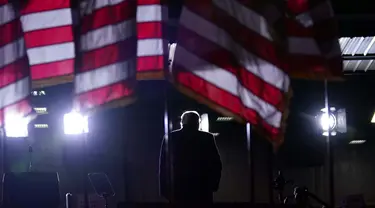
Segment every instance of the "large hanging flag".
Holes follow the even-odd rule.
[[[32,109],[29,104],[29,98],[31,91],[31,86],[29,74],[28,61],[26,54],[23,36],[19,16],[13,6],[5,0],[0,0],[0,127],[5,123],[11,124],[13,121],[15,123],[32,111]]]
[[[137,23],[137,78],[142,80],[153,79],[164,79],[164,71],[168,66],[167,60],[168,52],[167,30],[168,8],[164,0],[137,0],[137,13],[136,17]]]
[[[303,51],[297,47],[305,47],[297,44],[289,34],[296,31],[280,26],[279,22],[292,17],[285,17],[287,5],[281,7],[270,1],[224,0],[193,0],[185,2],[180,19],[179,30],[172,68],[176,85],[183,92],[208,105],[222,113],[249,122],[265,135],[272,142],[279,145],[283,140],[283,129],[288,103],[290,83],[289,74],[296,70],[296,66],[301,66],[298,70],[317,69],[324,71],[339,70],[327,67],[327,54],[306,46]],[[301,51],[312,59],[303,66],[299,63],[292,63],[300,55],[297,50]],[[318,40],[313,34],[320,33],[316,31],[308,37],[315,47]],[[317,30],[321,28],[311,27],[300,31],[306,31]]]
[[[287,3],[287,8],[288,16],[284,17],[286,31],[288,38],[288,50],[290,68],[288,70],[289,75],[296,78],[321,79],[332,79],[341,78],[342,72],[343,64],[339,42],[337,23],[329,0],[289,0]]]
[[[72,26],[72,14],[70,4],[70,0],[53,0],[49,1],[41,0],[28,0],[22,5],[21,14],[22,27],[25,35],[25,41],[30,65],[31,75],[34,86],[38,87],[58,84],[72,81],[74,70],[74,60],[75,56],[73,35]]]
[[[120,105],[127,103],[133,94],[136,75],[136,0],[117,0],[113,1],[105,0],[86,0],[81,2],[81,19],[80,23],[81,27],[80,52],[80,66],[76,69],[75,80],[76,107],[83,111],[91,110],[96,107],[109,104]]]

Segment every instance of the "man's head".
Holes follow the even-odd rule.
[[[199,129],[200,121],[200,115],[195,111],[185,111],[181,116],[181,126],[184,128],[194,129],[198,130]]]

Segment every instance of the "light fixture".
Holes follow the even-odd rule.
[[[219,117],[218,116],[217,121],[222,122],[226,122],[234,120],[234,118],[232,117]]]
[[[43,90],[39,90],[41,91],[33,91],[30,93],[34,96],[41,96],[46,95],[45,91]]]
[[[362,144],[366,142],[366,140],[353,140],[348,143],[350,144]]]
[[[323,131],[333,130],[335,128],[337,121],[336,123],[336,118],[333,114],[329,113],[323,113],[320,117],[320,124]]]
[[[371,122],[371,123],[375,123],[375,111],[372,117]]]
[[[48,124],[34,124],[34,127],[37,128],[48,128]]]
[[[76,135],[80,134],[87,133],[89,132],[88,121],[88,116],[83,115],[78,112],[74,112],[74,111],[64,115],[64,133],[68,135]]]
[[[44,114],[48,114],[47,109],[46,107],[35,107],[34,110],[38,115]]]
[[[329,133],[331,136],[336,136],[338,132],[339,133],[346,133],[347,131],[346,116],[346,110],[344,109],[338,109],[337,111],[335,107],[330,107],[328,111],[326,108],[321,109],[319,114],[316,117],[317,124],[322,132],[322,135],[327,136],[328,136]]]
[[[337,134],[336,130],[337,124],[337,119],[335,113],[336,109],[334,107],[330,107],[328,111],[327,108],[324,108],[319,111],[321,111],[320,115],[317,116],[318,126],[319,124],[321,131],[322,129],[322,135],[324,136],[328,136],[329,134],[332,136],[336,136]]]
[[[202,131],[211,133],[211,134],[216,137],[217,136],[219,136],[219,133],[212,133],[210,131],[209,124],[210,126],[209,122],[209,118],[207,113],[201,115],[200,130]]]
[[[28,137],[28,125],[30,121],[31,120],[21,115],[15,113],[13,114],[8,113],[5,117],[4,127],[5,131],[6,137],[11,138],[19,138]]]
[[[200,130],[205,132],[209,132],[209,121],[208,114],[203,114],[201,115]]]

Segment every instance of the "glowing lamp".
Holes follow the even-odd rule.
[[[64,133],[68,135],[76,135],[80,134],[87,133],[89,132],[88,123],[88,116],[85,116],[77,112],[71,112],[69,113],[64,115]]]

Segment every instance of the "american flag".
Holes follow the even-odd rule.
[[[289,60],[289,68],[285,68],[291,76],[297,78],[323,79],[326,78],[331,79],[339,78],[342,73],[343,64],[339,42],[337,23],[334,17],[334,13],[331,6],[330,1],[326,0],[287,0],[287,7],[290,17],[284,17],[286,31],[288,36]]]
[[[30,113],[32,110],[29,104],[29,98],[31,91],[28,63],[20,20],[15,8],[5,0],[0,0],[0,77],[0,125],[4,125],[4,122],[10,123],[23,117]]]
[[[76,97],[75,104],[79,109],[91,109],[100,105],[112,103],[127,103],[125,98],[133,94],[136,72],[139,79],[160,79],[164,77],[164,70],[167,64],[168,47],[166,38],[165,25],[167,18],[167,8],[161,0],[86,0],[80,1],[79,8],[70,0],[45,1],[41,0],[26,0],[19,5],[21,16],[21,20],[29,62],[33,87],[40,87],[74,81]],[[73,33],[75,23],[78,23],[80,36]],[[79,18],[73,15],[80,12]]]
[[[191,0],[185,2],[179,25],[179,37],[173,67],[174,80],[178,88],[189,95],[221,112],[249,122],[264,132],[274,142],[280,143],[289,93],[290,77],[321,78],[338,75],[341,71],[341,57],[333,15],[328,0],[299,0],[279,1],[277,6],[274,1],[248,0]],[[27,60],[16,64],[29,64],[33,80],[48,84],[48,80],[59,79],[50,83],[60,83],[70,79],[75,81],[76,106],[82,110],[89,110],[105,104],[122,103],[134,94],[135,79],[138,71],[141,79],[161,78],[166,65],[168,50],[164,25],[168,13],[162,0],[83,0],[80,5],[80,39],[74,41],[72,8],[69,0],[57,0],[53,1],[31,0],[20,6],[21,21],[25,39],[28,59],[21,52],[20,47],[14,47],[22,37],[21,30],[15,36],[11,26],[7,26],[15,10],[8,5],[5,11],[5,0],[0,0],[3,10],[0,22],[4,31],[0,43],[1,50],[12,50],[0,53],[0,67],[10,67],[9,57],[13,54],[12,60]],[[26,83],[29,71],[27,67],[19,68],[11,67],[12,72],[1,76],[3,80],[14,80],[10,82],[3,82],[1,90],[5,92],[12,85],[8,83]],[[11,99],[5,95],[1,96],[3,108],[18,101],[9,103]],[[12,96],[23,91],[19,89],[11,89]],[[14,49],[8,49],[7,43],[13,43]]]
[[[75,82],[76,106],[81,110],[89,110],[105,104],[113,104],[117,105],[127,103],[134,92],[134,83],[136,75],[136,26],[136,2],[131,0],[87,0],[81,2],[81,37],[80,41],[81,63],[81,67],[76,69]]]
[[[142,80],[153,79],[164,79],[164,69],[168,68],[167,58],[168,54],[168,45],[166,28],[168,17],[168,8],[165,0],[137,0],[137,38],[138,42],[137,49],[137,78]]]
[[[313,35],[322,33],[321,29],[314,24],[305,26],[297,19],[286,15],[289,8],[298,8],[303,6],[305,10],[291,10],[299,16],[306,13],[312,22],[316,20],[324,21],[320,15],[313,15],[315,7],[311,9],[302,3],[307,1],[287,1],[291,3],[282,7],[269,1],[223,0],[192,0],[185,1],[179,23],[179,30],[172,68],[175,83],[180,90],[190,96],[210,106],[220,112],[251,123],[271,141],[277,144],[282,143],[283,125],[286,114],[290,88],[290,75],[294,75],[293,71],[298,70],[306,75],[312,72],[318,72],[324,75],[341,70],[340,64],[332,65],[336,68],[331,68],[327,64],[331,57],[340,63],[340,59],[337,55],[332,55],[320,50],[320,46],[335,48],[339,41],[335,38],[336,31],[330,30],[331,44],[320,44],[320,39]],[[295,31],[295,28],[285,27],[291,23],[299,26],[300,30]],[[321,6],[325,12],[330,4],[323,2],[325,6]],[[280,27],[279,22],[285,22],[284,27]],[[306,61],[304,66],[298,59]],[[297,37],[303,33],[303,37]]]
[[[55,0],[51,1],[39,0],[27,0],[21,7],[21,16],[22,28],[25,34],[24,35],[31,72],[31,76],[34,86],[40,86],[53,85],[71,81],[74,71],[74,60],[75,56],[72,23],[72,14],[70,0]]]

